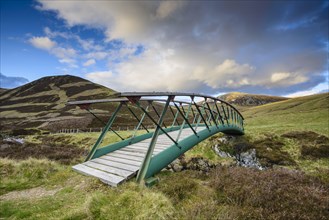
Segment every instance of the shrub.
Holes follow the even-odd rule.
[[[329,158],[329,138],[323,135],[321,135],[315,132],[309,131],[292,131],[294,132],[289,132],[282,135],[282,137],[290,138],[291,139],[295,139],[299,144],[301,151],[301,155],[304,159],[323,158]]]
[[[302,145],[301,148],[301,155],[305,158],[311,158],[309,159],[316,158],[329,158],[329,145],[327,144],[319,144],[321,145],[312,146],[306,145]]]
[[[170,202],[163,194],[154,192],[148,189],[141,189],[135,184],[129,184],[124,187],[124,190],[108,191],[111,193],[97,193],[93,196],[91,201],[89,205],[89,210],[91,214],[93,219],[161,219],[166,219],[170,218],[173,214],[174,209]]]
[[[245,168],[222,168],[215,169],[211,179],[211,184],[216,190],[218,202],[239,207],[238,218],[247,219],[248,215],[252,219],[326,219],[329,214],[328,206],[329,202],[329,187],[324,185],[317,179],[306,176],[299,172],[280,169],[276,170],[259,171]]]
[[[171,199],[174,205],[182,201],[182,200],[189,199],[195,192],[198,186],[197,182],[195,180],[191,179],[189,175],[187,174],[192,173],[187,171],[186,171],[175,174],[174,176],[170,175],[170,177],[165,181],[161,181],[161,184],[157,185],[158,189]]]

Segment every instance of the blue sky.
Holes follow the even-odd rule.
[[[188,2],[184,1],[124,1],[120,2],[108,1],[33,1],[1,0],[1,87],[12,88],[45,76],[69,74],[79,76],[119,91],[186,91],[207,93],[213,95],[233,91],[292,96],[312,94],[328,89],[328,1],[254,1],[199,1]]]

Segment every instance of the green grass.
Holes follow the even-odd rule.
[[[256,107],[250,108],[244,111],[243,114],[246,119],[245,124],[246,133],[257,135],[261,134],[265,132],[270,132],[280,134],[290,131],[308,130],[327,135],[329,134],[329,92],[324,94],[315,95],[291,99],[284,101],[272,103]]]
[[[135,184],[134,180],[124,184],[117,188],[111,188],[96,179],[73,172],[70,166],[43,159],[14,160],[0,159],[1,180],[0,185],[0,195],[38,187],[60,190],[53,196],[45,196],[40,198],[10,199],[0,199],[0,218],[9,219],[215,219],[326,219],[329,214],[325,205],[329,203],[329,158],[316,158],[314,153],[309,157],[302,154],[303,146],[318,146],[313,136],[298,138],[287,137],[287,133],[293,131],[311,131],[328,136],[328,124],[329,114],[328,94],[322,94],[313,96],[294,99],[252,108],[244,109],[246,135],[237,141],[246,142],[256,147],[259,155],[274,160],[289,156],[295,163],[286,165],[280,165],[266,171],[256,171],[244,168],[231,167],[234,161],[218,157],[211,148],[223,134],[219,134],[204,141],[185,154],[188,159],[195,157],[202,157],[215,164],[221,164],[221,166],[213,169],[210,173],[202,173],[190,170],[174,173],[166,171],[157,175],[160,179],[160,183],[152,188],[142,188]],[[77,146],[84,149],[90,149],[98,137],[100,133],[81,133],[79,134],[60,134],[27,136],[26,140],[32,143],[41,144],[47,142],[53,142]],[[107,145],[120,139],[112,133],[108,133],[102,145]],[[129,137],[131,132],[121,131],[120,136]]]
[[[20,165],[30,164],[25,170],[21,170],[22,166],[19,166],[4,175],[2,186],[6,186],[6,191],[21,190],[25,188],[30,188],[38,186],[42,186],[50,189],[57,188],[61,190],[53,196],[47,196],[39,198],[33,198],[33,195],[27,199],[9,200],[5,199],[0,201],[0,218],[20,219],[111,219],[115,216],[116,219],[143,219],[147,218],[152,219],[167,219],[175,213],[171,201],[160,192],[157,192],[151,189],[140,188],[136,183],[129,183],[119,188],[112,188],[103,184],[97,179],[81,175],[74,172],[70,169],[65,169],[60,165],[50,161],[51,167],[43,165],[37,160],[19,161]],[[1,159],[1,163],[11,164],[15,164],[16,161],[10,161]],[[12,181],[16,181],[15,187],[11,187]],[[47,171],[51,171],[52,175],[46,175]]]
[[[0,159],[1,180],[0,183],[0,195],[4,194],[11,191],[27,189],[43,185],[51,186],[56,184],[69,177],[69,173],[70,168],[45,159],[34,159],[30,159],[17,161],[17,160],[4,159]]]
[[[85,133],[73,133],[61,134],[39,135],[33,135],[27,136],[25,137],[26,141],[33,143],[41,143],[42,141],[43,140],[51,143],[52,141],[57,142],[78,146],[78,147],[90,150],[94,144],[99,137],[100,136],[100,132],[87,132]],[[109,145],[109,144],[117,142],[122,140],[117,136],[117,135],[112,132],[108,132],[105,136],[100,146],[101,147]],[[117,133],[125,139],[131,137],[135,133],[132,131],[117,131]],[[146,131],[141,130],[136,133],[136,135],[146,134]]]

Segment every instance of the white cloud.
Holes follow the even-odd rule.
[[[77,60],[68,58],[65,58],[57,60],[61,63],[67,64],[70,68],[78,68],[78,65],[76,65],[76,61]]]
[[[62,63],[72,64],[75,63],[75,60],[71,59],[63,58],[65,59],[59,59],[59,62]]]
[[[69,64],[69,66],[73,68],[77,68],[75,57],[76,57],[77,53],[73,48],[66,48],[59,46],[58,46],[56,42],[47,37],[33,37],[28,40],[32,45],[33,46],[39,49],[42,49],[47,51],[58,58],[60,63],[64,63]]]
[[[44,30],[44,34],[45,32],[46,36],[51,37],[49,38],[61,37],[65,39],[69,39],[71,37],[70,34],[66,33],[67,32],[52,31],[49,27],[45,27]]]
[[[56,44],[57,43],[53,41],[47,37],[33,37],[29,39],[29,41],[34,47],[45,50],[49,50],[53,48]]]
[[[328,91],[329,89],[329,83],[327,80],[326,82],[318,84],[318,85],[310,89],[302,91],[291,93],[284,96],[288,97],[297,97],[310,95],[317,94],[323,91]]]
[[[87,74],[86,75],[87,78],[95,82],[100,84],[104,84],[104,82],[107,82],[108,84],[108,80],[113,76],[113,73],[110,71],[99,71],[97,72],[91,72]]]
[[[161,1],[159,6],[156,11],[156,16],[162,19],[167,17],[173,13],[184,5],[184,2],[182,1]]]
[[[56,56],[56,57],[64,59],[70,57],[75,57],[77,53],[75,49],[71,48],[56,47],[54,48],[50,51],[50,52]]]
[[[274,83],[288,78],[290,75],[290,73],[285,72],[282,72],[278,73],[273,73],[271,77],[271,82],[275,82]]]
[[[297,73],[281,72],[276,72],[278,73],[273,73],[270,80],[271,82],[272,83],[268,85],[276,85],[285,86],[298,84],[306,82],[309,79],[301,73]]]
[[[94,65],[96,63],[95,59],[91,59],[87,60],[87,61],[83,63],[83,66],[87,66]]]
[[[105,59],[108,55],[108,53],[101,51],[97,52],[91,52],[86,54],[85,57],[87,58],[99,60]]]
[[[194,78],[204,82],[209,86],[216,89],[224,86],[233,87],[239,87],[242,85],[248,85],[249,83],[248,77],[250,77],[250,74],[254,71],[254,67],[248,64],[239,64],[234,60],[230,59],[226,59],[220,64],[214,67],[213,69],[205,71],[206,69],[199,66],[195,69],[193,76]]]
[[[108,60],[109,68],[100,75],[92,73],[86,74],[88,78],[118,90],[154,90],[211,91],[215,93],[225,90],[245,88],[253,88],[283,92],[283,88],[291,86],[297,86],[306,82],[317,83],[313,76],[318,77],[326,58],[323,51],[318,50],[304,51],[304,47],[299,47],[313,40],[314,34],[310,31],[296,38],[292,36],[293,32],[284,32],[285,36],[279,38],[268,31],[267,26],[261,25],[262,14],[252,12],[256,10],[262,10],[268,8],[268,3],[257,4],[253,10],[243,4],[239,5],[223,2],[209,2],[205,4],[195,1],[188,2],[174,1],[86,1],[79,2],[72,1],[54,1],[38,0],[41,4],[38,8],[42,10],[51,10],[56,12],[58,17],[65,20],[68,26],[83,25],[89,28],[96,28],[104,31],[106,43],[114,39],[123,41],[124,47],[109,51],[96,45],[92,40],[77,39],[83,49],[89,52],[80,56],[85,59]],[[138,56],[134,55],[137,45],[142,45],[145,51]],[[280,16],[269,16],[268,21],[275,25]],[[281,14],[282,8],[276,7],[276,12]]]

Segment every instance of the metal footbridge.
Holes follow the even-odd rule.
[[[231,135],[244,135],[243,122],[244,118],[238,110],[228,103],[217,98],[205,95],[193,93],[170,93],[166,92],[136,93],[128,93],[118,93],[115,98],[108,99],[68,102],[68,105],[77,105],[91,113],[97,120],[102,121],[99,116],[92,112],[92,106],[106,103],[116,107],[106,124],[103,122],[105,126],[96,142],[89,153],[84,163],[73,166],[73,170],[86,175],[93,176],[110,185],[115,186],[137,175],[137,182],[143,185],[151,185],[157,180],[154,176],[173,161],[205,139],[219,132]],[[134,129],[131,136],[127,138],[123,138],[115,129],[115,120],[125,118],[125,123],[134,124]],[[120,141],[104,146],[100,146],[107,132],[112,132],[120,138]],[[140,132],[143,128],[144,134]]]

